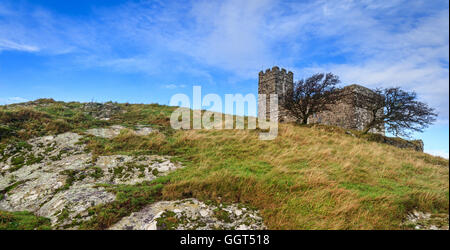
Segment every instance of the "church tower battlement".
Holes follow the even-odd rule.
[[[368,110],[361,108],[354,104],[355,101],[376,95],[374,91],[359,85],[354,84],[341,89],[351,94],[347,95],[341,100],[334,104],[330,105],[329,109],[312,115],[308,120],[308,124],[312,124],[316,123],[337,126],[348,129],[363,130],[366,125],[372,118],[373,114]],[[293,122],[297,120],[289,111],[284,108],[283,102],[286,93],[294,88],[293,73],[275,66],[271,69],[259,72],[258,94],[266,94],[266,99],[258,98],[258,116],[263,115],[261,107],[265,102],[266,106],[265,118],[268,120],[272,111],[270,108],[270,94],[278,94],[278,122]],[[385,129],[383,124],[377,128],[371,130],[370,132],[384,134]],[[378,115],[382,115],[382,110],[379,110]]]
[[[292,121],[292,118],[289,117],[287,111],[282,107],[283,99],[284,94],[289,90],[293,88],[293,82],[294,84],[293,75],[291,71],[287,72],[283,67],[280,71],[280,67],[275,66],[271,69],[267,69],[264,73],[263,71],[259,72],[258,94],[266,94],[266,100],[258,100],[260,106],[266,101],[266,116],[268,120],[270,116],[269,102],[270,94],[278,94],[279,114],[278,121],[283,122]]]

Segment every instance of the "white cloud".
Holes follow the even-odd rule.
[[[167,89],[171,89],[184,88],[187,86],[183,84],[178,85],[174,84],[165,84],[167,85],[163,85],[160,87]]]
[[[1,98],[0,96],[0,105],[4,105],[16,103],[28,102],[29,100],[26,99],[21,97],[7,97]]]
[[[173,84],[166,84],[168,85],[164,85],[161,87],[168,89],[173,89],[177,88],[177,85]]]
[[[426,153],[436,156],[439,156],[444,158],[449,159],[449,151],[447,150],[425,150],[425,154]]]
[[[385,1],[301,1],[252,0],[244,1],[230,0],[225,1],[208,1],[176,2],[150,1],[128,2],[114,8],[96,10],[89,18],[80,19],[61,16],[41,8],[32,6],[0,4],[0,16],[7,17],[0,20],[0,50],[11,49],[52,54],[73,53],[74,62],[89,67],[100,67],[129,72],[144,72],[148,74],[175,73],[199,76],[212,85],[211,71],[218,70],[227,72],[230,78],[255,78],[259,70],[277,65],[293,70],[297,78],[307,76],[307,72],[328,71],[338,74],[345,83],[359,83],[370,87],[395,85],[418,92],[421,99],[438,109],[440,122],[448,123],[449,42],[448,1],[409,1],[405,0]]]
[[[30,45],[20,44],[0,38],[0,51],[5,50],[16,50],[30,52],[34,52],[39,51],[39,48],[35,46]]]
[[[90,52],[91,49],[106,48],[104,43],[102,47],[95,39],[99,37],[93,35],[97,30],[91,23],[55,14],[43,8],[31,5],[25,2],[18,4],[14,2],[2,1],[0,4],[0,50],[18,50],[36,53],[37,52],[54,55],[64,54],[72,52],[85,53]]]
[[[245,75],[249,73],[253,73],[265,62],[274,60],[273,54],[270,51],[271,39],[266,33],[264,27],[268,20],[264,16],[273,6],[273,1],[263,0],[256,0],[240,1],[232,0],[219,2],[205,1],[196,2],[189,13],[188,17],[194,20],[190,29],[181,29],[172,36],[173,40],[169,44],[170,48],[181,53],[185,53],[195,59],[196,61],[231,71],[238,74]]]
[[[327,40],[329,47],[335,48],[329,56],[342,55],[346,59],[339,63],[320,61],[304,62],[310,66],[298,68],[294,71],[304,77],[315,72],[330,71],[340,76],[341,80],[346,84],[357,83],[371,87],[399,86],[409,90],[415,90],[421,99],[428,103],[439,112],[439,124],[448,123],[449,89],[448,85],[449,81],[448,61],[449,45],[448,6],[443,6],[421,17],[410,18],[421,11],[425,12],[429,9],[417,2],[410,4],[400,1],[400,5],[382,6],[369,1],[367,5],[360,5],[355,2],[348,2],[344,4],[334,1],[318,3],[321,7],[317,6],[307,13],[308,19],[298,22],[300,26],[290,25],[297,28],[299,36],[311,35],[319,41]],[[310,59],[311,54],[323,56],[320,50],[328,48],[319,44],[317,54],[314,47],[306,56]],[[315,28],[311,31],[307,29],[311,26]],[[384,12],[380,13],[381,8]]]
[[[389,61],[385,61],[373,60],[359,64],[334,64],[324,65],[320,67],[307,68],[300,70],[305,76],[314,72],[332,72],[338,75],[344,83],[349,84],[358,83],[372,88],[381,87],[399,86],[408,90],[417,92],[421,100],[436,108],[439,114],[438,118],[440,123],[448,123],[449,87],[449,71],[434,62],[425,62],[412,56],[408,56],[403,59],[396,61],[393,59]]]

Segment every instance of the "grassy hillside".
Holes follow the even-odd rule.
[[[22,105],[0,106],[0,153],[6,143],[18,143],[31,137],[68,131],[83,131],[88,128],[119,124],[130,127],[140,124],[148,124],[161,131],[147,136],[137,136],[124,130],[118,137],[109,140],[86,135],[84,140],[94,157],[111,154],[141,154],[148,153],[175,156],[174,160],[181,161],[186,167],[150,183],[146,183],[133,186],[110,186],[117,194],[117,202],[92,208],[93,219],[81,226],[85,228],[105,228],[130,213],[153,201],[193,197],[206,201],[229,202],[242,202],[259,209],[268,229],[401,229],[406,214],[414,209],[435,213],[449,213],[449,175],[448,160],[412,150],[398,148],[349,135],[339,128],[324,126],[301,126],[290,124],[280,124],[278,137],[271,141],[258,140],[259,130],[196,130],[174,131],[169,126],[169,117],[173,107],[154,105],[118,105],[125,112],[119,112],[107,121],[101,121],[86,113],[81,103],[63,103],[50,100],[40,100],[26,106]]]

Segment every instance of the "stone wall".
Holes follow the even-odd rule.
[[[294,121],[293,117],[289,115],[289,113],[283,106],[283,96],[288,90],[293,88],[293,74],[290,70],[288,73],[285,69],[281,69],[276,66],[271,69],[267,69],[264,73],[263,71],[259,72],[258,94],[266,94],[266,99],[264,100],[261,98],[258,99],[258,112],[260,112],[262,104],[266,103],[266,118],[269,119],[270,115],[270,94],[278,94],[278,107],[279,113],[278,118],[280,122],[287,122]]]
[[[309,118],[308,123],[311,124],[315,123],[338,126],[348,129],[363,130],[365,126],[371,119],[373,115],[369,111],[355,106],[354,103],[359,100],[368,97],[372,97],[377,94],[371,90],[362,86],[354,84],[343,88],[349,94],[342,100],[335,104],[330,106],[328,111],[324,111],[316,114]],[[271,69],[259,72],[258,94],[266,94],[266,99],[258,98],[258,109],[259,115],[262,111],[261,107],[265,102],[266,106],[266,118],[269,119],[271,110],[269,103],[270,94],[278,94],[278,108],[279,112],[278,117],[279,122],[293,122],[297,120],[283,107],[283,96],[288,90],[293,88],[293,73],[275,66]],[[376,129],[372,129],[370,132],[375,133],[384,134],[384,126]]]
[[[363,134],[359,135],[359,137],[364,138],[370,141],[374,141],[375,142],[388,144],[399,148],[410,149],[417,150],[415,151],[423,152],[424,148],[424,144],[422,140],[407,140],[402,138],[396,137],[388,137],[381,134],[371,133],[373,134]],[[351,132],[346,132],[351,134]]]
[[[366,125],[372,120],[372,113],[366,109],[355,106],[354,103],[358,101],[369,97],[373,98],[376,93],[369,89],[359,85],[353,84],[355,85],[350,85],[343,88],[345,92],[344,98],[336,104],[329,106],[329,110],[315,114],[307,120],[309,124],[317,123],[321,124],[338,126],[346,129],[363,130]],[[383,134],[384,136],[384,126],[374,129],[372,129],[368,132]],[[379,114],[383,111],[380,109]]]

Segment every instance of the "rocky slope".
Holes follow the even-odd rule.
[[[49,218],[54,229],[71,228],[78,228],[79,222],[90,220],[89,208],[112,202],[116,199],[116,195],[106,190],[101,184],[127,184],[131,185],[154,179],[181,168],[181,164],[171,162],[170,157],[151,155],[132,156],[124,155],[118,155],[100,156],[93,162],[91,153],[87,153],[85,146],[82,141],[84,135],[69,132],[58,135],[34,138],[19,145],[10,145],[4,150],[2,161],[0,161],[0,210],[9,211],[29,211],[38,216]],[[146,207],[141,211],[124,218],[109,229],[236,229],[261,229],[265,227],[260,216],[254,211],[243,207],[238,209],[238,205],[225,206],[221,204],[217,206],[207,205],[194,199],[175,201],[161,201]],[[117,136],[125,128],[121,126],[113,126],[105,128],[88,129],[85,134],[111,139]],[[136,135],[143,136],[153,133],[153,129],[141,126],[131,132]],[[174,218],[178,218],[178,222],[169,225],[161,219],[170,219],[172,212]]]
[[[161,201],[150,205],[138,212],[134,213],[115,224],[109,229],[129,229],[146,230],[167,229],[190,230],[226,229],[230,230],[234,229],[245,230],[266,229],[257,211],[252,210],[238,204],[232,204],[228,205],[222,204],[206,204],[195,199],[184,199],[175,201]]]
[[[170,127],[170,115],[177,108],[154,104],[138,104],[58,102],[50,99],[41,99],[36,101],[0,107],[0,229],[276,229],[448,229],[449,189],[449,175],[448,160],[406,148],[402,149],[388,144],[370,134],[368,138],[331,126],[300,126],[292,124],[279,124],[278,137],[271,141],[259,141],[259,130],[209,130],[205,129],[175,130]]]

